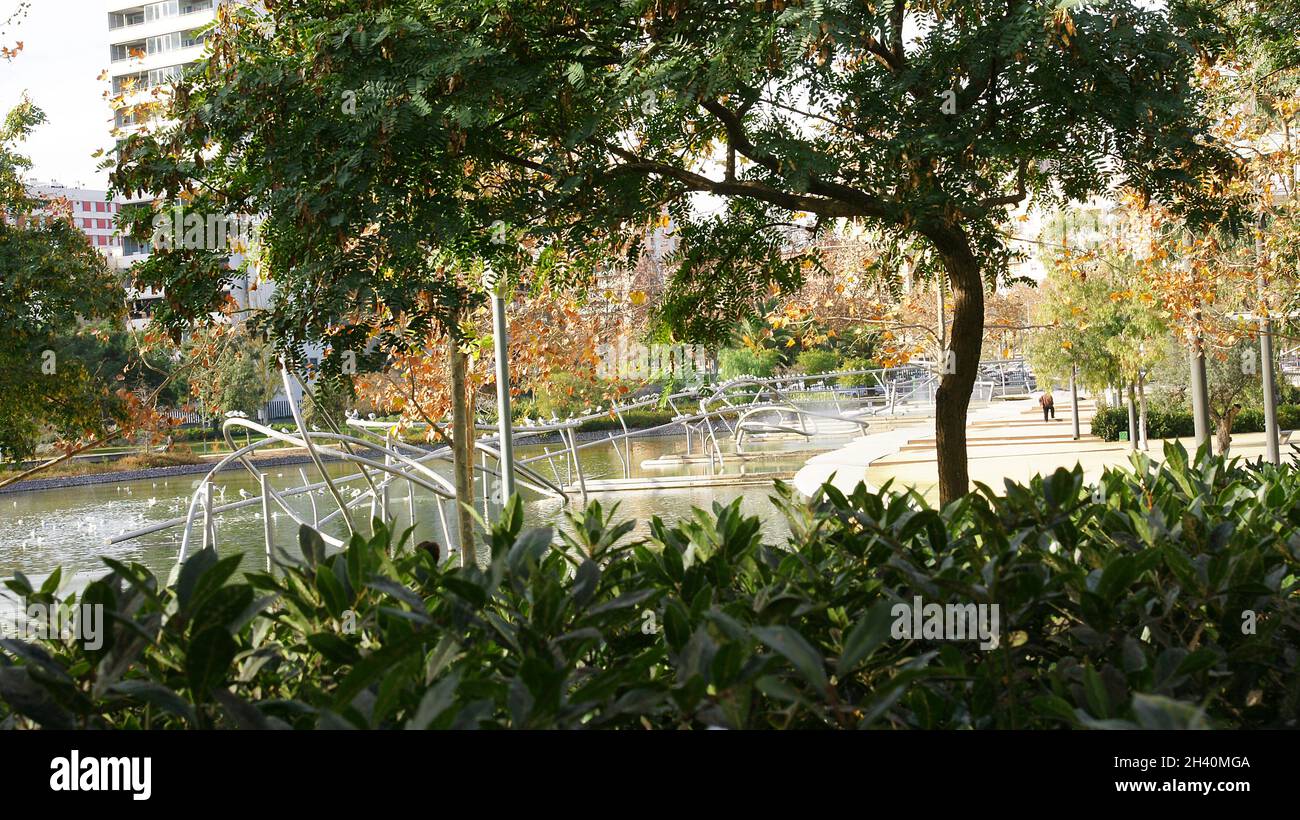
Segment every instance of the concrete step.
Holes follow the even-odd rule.
[[[1018,444],[1028,445],[1098,443],[1103,442],[1099,438],[1086,434],[1076,441],[1070,435],[1060,436],[986,438],[967,439],[967,447],[1002,447]],[[904,452],[933,451],[935,447],[935,439],[914,440],[901,447],[899,451]]]
[[[1031,418],[1004,420],[993,420],[972,422],[968,424],[968,429],[975,428],[1018,428],[1040,426],[1052,426],[1064,422],[1068,424],[1072,419],[1068,414],[1058,415],[1056,421],[1043,422],[1038,414],[1037,419]],[[1091,417],[1080,414],[1080,423],[1085,424],[1089,422]]]
[[[935,460],[935,452],[931,449],[927,451],[916,451],[888,456],[872,462],[870,467],[894,466],[912,464],[933,464]],[[1032,458],[1038,455],[1051,456],[1052,450],[1029,453],[1003,454],[977,449],[973,449],[970,455],[972,459],[996,458]],[[1113,444],[1108,444],[1104,442],[1089,442],[1092,446],[1080,449],[1074,449],[1070,451],[1072,458],[1084,453],[1114,450]],[[1081,442],[1073,442],[1077,445]]]

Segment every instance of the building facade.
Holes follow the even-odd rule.
[[[110,199],[106,191],[67,186],[54,182],[28,181],[27,192],[34,199],[47,202],[67,200],[74,225],[86,235],[90,244],[106,257],[115,268],[122,268],[122,240],[115,230],[114,221],[121,208],[121,201]]]
[[[108,54],[110,62],[109,76],[114,112],[113,127],[117,139],[163,124],[165,92],[181,75],[186,66],[198,61],[205,55],[206,39],[203,29],[215,20],[218,6],[237,3],[243,0],[160,0],[130,3],[123,0],[105,0]],[[265,306],[274,290],[270,283],[258,281],[256,270],[236,275],[229,291],[240,307],[256,309]],[[133,306],[131,323],[141,327],[148,322],[153,304],[164,294],[148,289],[129,293]],[[153,249],[148,244],[122,238],[120,260],[125,268],[147,258]],[[150,203],[149,196],[118,203],[118,209]],[[231,270],[238,270],[244,261],[240,253],[232,253],[228,263]],[[294,400],[302,397],[295,384]]]

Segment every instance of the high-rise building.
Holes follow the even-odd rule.
[[[247,0],[163,0],[130,3],[125,0],[107,0],[106,4],[110,66],[111,97],[114,101],[114,128],[120,138],[145,128],[156,127],[166,120],[163,94],[165,89],[180,77],[185,67],[204,57],[206,36],[202,30],[215,20],[218,6],[242,3]],[[274,289],[270,282],[259,282],[255,269],[238,276],[230,288],[231,296],[243,308],[265,307]],[[140,326],[147,321],[153,302],[164,297],[160,291],[131,292],[133,308],[132,322]],[[121,259],[125,267],[147,258],[152,250],[151,246],[123,237]],[[121,208],[151,202],[151,197],[145,197],[120,203]],[[241,254],[233,253],[229,261],[231,269],[238,269],[244,260]],[[300,400],[300,392],[295,384],[293,400]]]
[[[214,19],[217,5],[224,0],[163,0],[129,3],[124,0],[106,0],[110,68],[108,72],[114,104],[114,127],[119,136],[134,132],[157,122],[162,109],[157,91],[174,82],[187,64],[197,61],[203,54],[205,38],[198,32]],[[121,239],[120,262],[127,267],[147,257],[151,250],[150,246],[127,237]],[[141,324],[147,320],[151,302],[162,297],[161,292],[131,292],[133,306],[132,323]],[[119,203],[121,208],[149,201],[144,199]]]
[[[118,128],[129,129],[143,124],[133,110],[137,104],[149,101],[153,89],[165,86],[177,78],[184,66],[200,58],[205,40],[199,31],[214,19],[216,6],[223,0],[160,0],[148,3],[127,3],[122,0],[107,0],[107,21],[109,37],[110,77],[114,94],[126,94],[122,108],[116,113],[115,122]]]

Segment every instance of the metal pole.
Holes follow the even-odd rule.
[[[272,530],[270,500],[270,494],[266,472],[260,472],[259,478],[265,547],[266,565],[268,573],[272,571]]]
[[[314,497],[314,491],[308,490],[306,494],[310,503],[312,514],[312,527],[319,530],[319,516],[317,506]],[[304,468],[300,468],[300,474],[304,486],[312,484],[308,479]]]
[[[414,493],[414,483],[410,481],[407,482],[408,489],[407,502],[408,516],[409,522],[408,526],[414,528],[416,525],[416,519]]]
[[[1145,395],[1145,370],[1139,370],[1137,386],[1138,390],[1138,420],[1141,448],[1144,450],[1149,450],[1147,413],[1147,405]]]
[[[212,501],[212,485],[209,481],[203,485],[203,496],[204,528],[201,549],[215,548],[215,526],[213,518]]]
[[[1196,445],[1198,449],[1208,444],[1210,436],[1211,424],[1209,413],[1208,390],[1204,353],[1201,346],[1201,339],[1198,333],[1191,354],[1191,387]]]
[[[1079,409],[1077,382],[1077,365],[1072,365],[1070,381],[1072,412],[1073,439],[1077,441],[1081,436],[1080,428]]]
[[[1263,271],[1263,217],[1261,213],[1256,239],[1258,302],[1257,311],[1259,315],[1261,369],[1264,407],[1266,458],[1270,463],[1281,464],[1277,418],[1277,395],[1274,380],[1272,330]]]
[[[1280,464],[1279,432],[1277,418],[1277,395],[1274,380],[1271,319],[1263,316],[1260,321],[1260,347],[1262,362],[1262,386],[1264,397],[1264,408],[1266,455],[1267,460],[1274,464]]]
[[[1130,381],[1126,386],[1129,436],[1129,449],[1135,452],[1138,448],[1138,439],[1139,433],[1137,427],[1134,384]]]
[[[508,357],[508,327],[506,321],[504,292],[505,286],[504,276],[493,288],[491,297],[494,317],[494,341],[498,407],[498,422],[500,441],[500,466],[503,504],[515,493],[515,483]]]

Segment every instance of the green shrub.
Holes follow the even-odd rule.
[[[814,348],[801,351],[795,359],[794,370],[799,373],[812,375],[833,372],[839,368],[839,355],[834,351]]]
[[[1241,410],[1233,420],[1232,433],[1236,434],[1241,433],[1262,432],[1265,426],[1263,408],[1248,407]]]
[[[610,380],[597,378],[592,375],[563,372],[553,372],[545,383],[534,390],[532,408],[541,418],[549,418],[553,415],[562,419],[583,414],[589,409],[608,407],[610,397],[614,392],[614,383]]]
[[[644,429],[660,426],[671,422],[676,413],[669,409],[662,409],[650,407],[631,410],[623,413],[623,421],[629,429]],[[577,429],[581,431],[622,431],[622,426],[616,416],[604,415],[600,417],[589,420],[581,424]]]
[[[104,558],[111,572],[60,602],[58,571],[36,590],[22,575],[6,583],[27,605],[101,604],[106,612],[102,647],[71,637],[0,641],[0,727],[198,727],[839,728],[1294,727],[1300,714],[1296,693],[1300,615],[1294,534],[1300,526],[1300,475],[1294,467],[1223,462],[1210,456],[1192,466],[1182,448],[1167,444],[1162,465],[1135,453],[1131,468],[1106,470],[1096,486],[1085,485],[1080,468],[976,493],[935,511],[914,493],[824,490],[812,503],[797,501],[782,487],[774,499],[791,523],[787,543],[765,543],[758,519],[740,514],[738,501],[672,524],[653,519],[649,539],[628,539],[633,526],[595,504],[571,515],[557,542],[550,529],[525,530],[517,497],[489,532],[487,566],[456,567],[376,526],[376,537],[355,536],[343,551],[330,553],[312,529],[301,528],[300,556],[282,555],[275,573],[236,574],[243,556],[198,551],[166,585],[142,566]],[[919,598],[941,607],[998,604],[997,646],[898,632],[911,618],[897,609]]]
[[[1149,438],[1158,439],[1190,437],[1195,435],[1195,423],[1191,413],[1181,409],[1175,409],[1166,410],[1149,408],[1147,415],[1147,433]],[[1124,423],[1127,428],[1127,411],[1124,410]]]
[[[1292,431],[1300,429],[1300,405],[1294,404],[1283,404],[1278,407],[1277,415],[1278,425],[1281,430],[1285,430]]]
[[[866,374],[856,374],[841,377],[838,382],[839,386],[846,387],[861,387],[874,385],[878,383],[875,378]],[[840,365],[840,370],[869,370],[877,368],[878,364],[869,359],[862,357],[851,357],[843,360]]]
[[[1118,408],[1099,408],[1095,413],[1091,423],[1091,433],[1105,441],[1119,441],[1119,432],[1127,430],[1128,422],[1126,410]]]
[[[724,380],[743,376],[751,376],[764,377],[773,375],[780,361],[779,351],[768,349],[756,350],[747,348],[724,348],[719,353],[719,373]]]
[[[1150,439],[1185,438],[1195,436],[1195,424],[1191,411],[1181,408],[1169,408],[1149,407],[1147,415],[1147,432]],[[1127,405],[1121,407],[1098,410],[1092,422],[1092,433],[1107,441],[1118,441],[1120,433],[1128,430]],[[1262,408],[1245,408],[1234,418],[1232,433],[1255,433],[1264,431],[1264,420]],[[1293,430],[1300,426],[1300,405],[1278,405],[1278,425],[1280,430]]]

